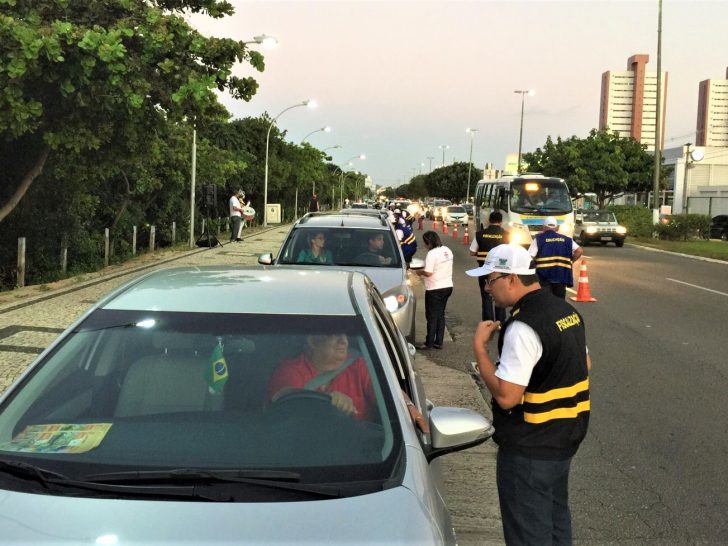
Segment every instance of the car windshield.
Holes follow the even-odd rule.
[[[510,194],[510,210],[517,213],[534,213],[541,214],[548,213],[552,215],[565,214],[572,211],[571,200],[567,188],[562,181],[551,180],[514,180],[511,185]]]
[[[450,213],[456,213],[462,214],[466,213],[464,207],[460,206],[449,206],[446,210]]]
[[[92,474],[175,469],[202,471],[234,469],[265,478],[275,471],[307,483],[366,483],[376,488],[392,477],[402,445],[391,395],[380,362],[364,323],[359,317],[287,316],[98,310],[44,360],[0,408],[0,453],[3,461],[22,462],[78,479]],[[353,414],[335,408],[331,401],[338,390],[347,391],[354,404]],[[316,376],[316,370],[337,363],[329,376]]]
[[[447,200],[435,200],[433,204],[433,206],[438,207],[442,206],[446,206],[451,205],[451,201]]]
[[[600,211],[585,211],[581,214],[584,222],[612,223],[616,223],[617,221],[615,216],[612,212],[608,211],[598,210]]]
[[[393,232],[389,229],[376,229],[300,227],[294,230],[281,249],[279,263],[286,264],[348,266],[398,268],[402,267],[399,249]]]

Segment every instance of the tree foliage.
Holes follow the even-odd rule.
[[[530,171],[539,172],[547,176],[556,176],[564,179],[574,194],[595,193],[599,207],[604,207],[616,197],[626,192],[643,192],[652,190],[654,167],[654,156],[646,151],[646,146],[631,138],[621,138],[617,132],[593,129],[586,138],[571,137],[565,140],[558,136],[555,143],[549,135],[544,146],[531,153],[524,154],[524,162],[528,164]],[[661,170],[661,186],[666,188],[666,181],[672,169],[663,164]]]

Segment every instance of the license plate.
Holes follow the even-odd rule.
[[[611,241],[612,238],[610,237],[604,237],[604,236],[600,238],[602,242],[603,241]]]

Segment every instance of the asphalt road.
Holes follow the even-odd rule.
[[[592,410],[589,434],[572,465],[571,494],[575,541],[580,544],[728,544],[728,370],[725,346],[728,335],[728,264],[708,262],[627,245],[623,248],[594,246],[585,248],[591,292],[597,303],[573,303],[586,319],[588,345],[594,364],[591,380]],[[431,356],[437,363],[465,370],[473,357],[469,339],[481,313],[477,282],[463,273],[476,264],[461,240],[440,234],[455,255],[454,292],[448,305],[448,328],[455,342],[447,354]],[[575,282],[580,271],[575,267]]]

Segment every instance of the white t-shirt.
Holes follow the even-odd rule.
[[[543,354],[543,346],[536,332],[529,325],[514,319],[505,332],[505,336],[498,366],[495,373],[496,377],[508,382],[523,386],[527,386],[535,366]]]
[[[453,266],[453,255],[450,249],[444,246],[440,246],[429,250],[425,258],[425,264],[424,271],[433,274],[430,276],[422,276],[426,290],[434,290],[453,286],[452,274]]]
[[[241,208],[241,204],[237,196],[232,196],[229,201],[229,204],[230,216],[236,216],[240,217],[241,216],[241,212],[240,211],[235,209],[234,207]]]

